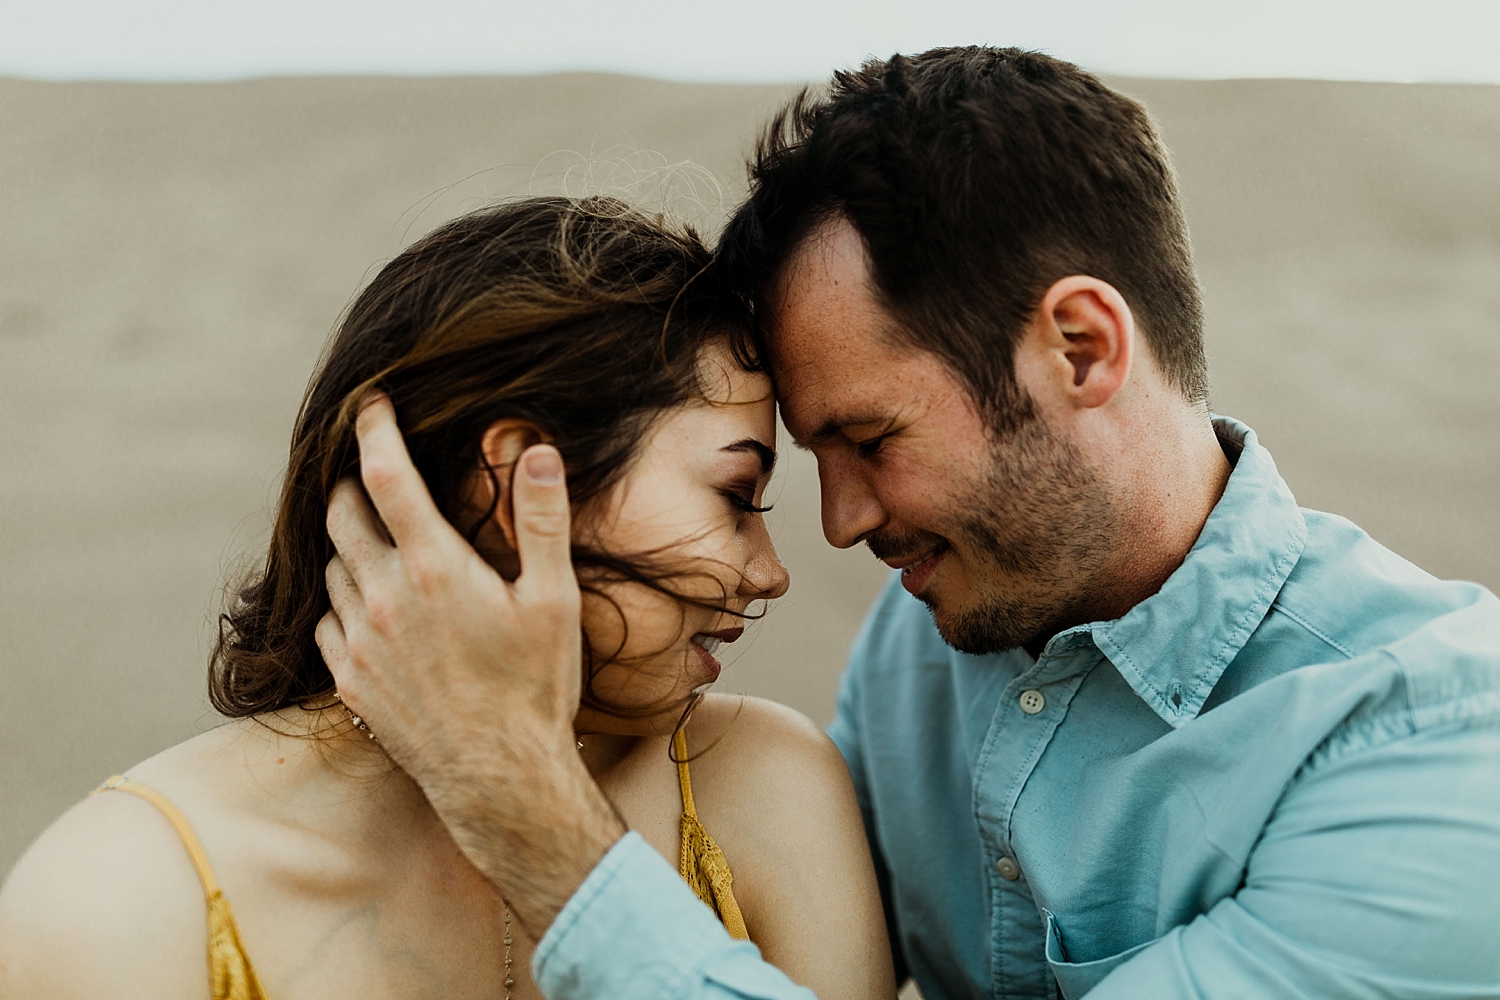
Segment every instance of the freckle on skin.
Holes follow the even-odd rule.
[[[284,764],[285,760],[284,756],[283,758],[278,758],[278,764]]]

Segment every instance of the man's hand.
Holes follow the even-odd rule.
[[[580,596],[570,559],[569,509],[561,457],[550,445],[532,446],[518,460],[511,494],[521,574],[510,584],[491,568],[440,514],[410,460],[389,399],[377,394],[364,404],[357,419],[362,481],[374,508],[354,481],[340,482],[330,500],[327,527],[339,554],[328,566],[327,582],[333,609],[317,627],[316,639],[346,704],[367,722],[391,757],[417,781],[467,857],[502,889],[527,929],[540,936],[588,873],[625,830],[578,758],[572,725],[580,697]]]

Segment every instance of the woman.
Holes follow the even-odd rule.
[[[498,891],[466,862],[415,784],[385,758],[375,736],[342,705],[313,639],[327,606],[323,571],[333,553],[323,527],[331,489],[357,462],[352,423],[359,399],[377,387],[393,400],[413,459],[445,514],[504,576],[518,570],[507,495],[511,465],[528,445],[547,440],[563,452],[574,506],[575,564],[584,592],[584,693],[576,724],[583,761],[626,820],[679,869],[728,927],[823,998],[894,995],[880,902],[849,779],[837,751],[806,719],[771,703],[701,693],[718,675],[717,647],[739,639],[753,603],[780,596],[788,584],[758,507],[775,457],[772,388],[757,366],[744,313],[715,283],[711,258],[694,234],[607,200],[530,199],[466,216],[429,235],[387,265],[354,303],[329,346],[302,405],[267,560],[224,615],[209,674],[212,702],[233,721],[139,764],[67,813],[27,852],[0,894],[0,994],[9,997],[324,997],[537,997],[528,969],[532,946]]]

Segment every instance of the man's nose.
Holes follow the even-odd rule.
[[[830,544],[841,549],[853,546],[869,533],[881,527],[886,519],[885,511],[863,476],[840,456],[818,457],[821,494],[821,509],[824,534]]]

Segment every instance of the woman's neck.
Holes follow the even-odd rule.
[[[405,825],[413,832],[441,824],[421,789],[366,732],[355,727],[341,704],[314,709],[290,709],[254,720],[247,720],[237,741],[259,789],[274,790],[274,796],[298,822],[337,838],[348,837],[358,841],[389,842],[392,825]],[[662,737],[596,732],[579,732],[580,756],[591,776],[602,780],[632,757],[643,741],[662,742]]]
[[[230,747],[253,777],[248,792],[257,802],[274,802],[285,818],[337,840],[380,841],[394,825],[409,824],[415,829],[439,823],[422,791],[367,734],[353,726],[341,705],[314,709],[290,709],[243,721]]]
[[[596,779],[607,773],[626,760],[640,744],[641,736],[592,732],[577,734],[580,755],[587,770]]]

